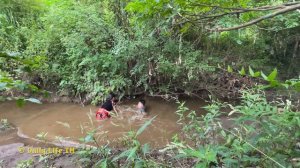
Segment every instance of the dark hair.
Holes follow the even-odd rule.
[[[145,104],[146,103],[144,99],[140,99],[139,102],[141,102],[144,106]]]
[[[116,93],[115,95],[112,91],[107,98],[106,100],[111,100],[116,97]]]

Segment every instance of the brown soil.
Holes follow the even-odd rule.
[[[78,160],[77,155],[66,154],[58,155],[59,156],[52,155],[48,155],[44,160],[40,160],[42,159],[41,155],[37,155],[26,152],[23,153],[18,150],[23,149],[27,152],[28,148],[33,148],[30,146],[26,146],[22,143],[14,143],[12,144],[11,144],[0,146],[0,167],[6,168],[15,167],[19,164],[20,165],[25,162],[32,159],[32,163],[27,165],[29,166],[27,167],[34,167],[38,168],[47,167],[59,167],[68,168],[79,167],[76,162],[78,162]]]

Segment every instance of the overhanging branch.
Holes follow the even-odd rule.
[[[297,10],[295,9],[300,9],[300,4],[296,4],[296,5],[289,6],[282,9],[276,11],[270,14],[268,14],[266,15],[253,20],[238,26],[226,28],[219,28],[211,30],[211,31],[215,31],[219,32],[226,31],[235,30],[239,29],[253,25],[262,21],[276,16],[282,14],[292,11]]]
[[[238,11],[236,10],[245,11],[261,11],[272,10],[282,8],[288,6],[290,6],[300,4],[300,2],[287,2],[289,3],[285,3],[275,6],[269,6],[271,5],[264,6],[253,8],[244,8],[228,7],[222,7],[222,6],[206,4],[192,3],[191,6],[192,6],[209,7],[214,8],[230,10],[233,10]]]

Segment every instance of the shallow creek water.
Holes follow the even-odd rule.
[[[113,143],[129,131],[132,130],[137,130],[148,120],[155,116],[157,116],[152,123],[138,138],[142,143],[150,142],[152,146],[160,147],[167,144],[171,139],[173,135],[180,132],[180,127],[176,122],[178,119],[176,112],[178,105],[173,101],[167,101],[159,98],[151,97],[146,97],[146,110],[148,114],[145,116],[141,116],[136,113],[136,105],[139,100],[126,100],[119,103],[118,108],[120,111],[119,115],[106,120],[99,121],[95,119],[95,112],[98,107],[90,105],[84,107],[78,104],[64,103],[52,103],[36,104],[28,103],[22,107],[17,107],[15,102],[6,102],[0,103],[0,118],[6,118],[11,123],[18,128],[18,135],[30,139],[35,139],[37,134],[42,132],[47,133],[46,140],[53,143],[58,142],[58,136],[65,137],[58,143],[72,143],[79,142],[79,138],[85,136],[87,131],[94,129],[99,127],[96,134],[97,140],[101,145],[108,141],[108,140]],[[199,114],[202,114],[206,112],[201,108],[206,104],[203,100],[189,98],[185,98],[182,100],[186,101],[186,106],[194,110]],[[4,136],[0,136],[0,146],[3,141]]]

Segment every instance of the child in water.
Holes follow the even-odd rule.
[[[145,110],[145,100],[141,99],[138,103],[137,107],[138,111],[138,113],[145,114],[146,113]]]

